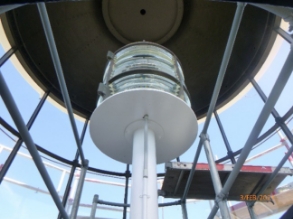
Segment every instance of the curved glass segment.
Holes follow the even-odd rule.
[[[107,65],[105,72],[103,82],[109,87],[109,95],[111,95],[128,90],[139,89],[150,89],[161,90],[172,94],[182,99],[190,106],[190,102],[187,90],[185,85],[183,72],[179,60],[172,52],[161,46],[153,43],[145,42],[140,42],[127,45],[113,54],[109,55],[110,60]],[[105,96],[98,101],[98,104],[102,102],[105,98]]]

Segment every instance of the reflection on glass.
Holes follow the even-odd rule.
[[[161,90],[172,94],[182,99],[190,106],[190,102],[184,82],[184,77],[181,66],[177,57],[168,50],[158,45],[146,42],[141,42],[128,45],[121,49],[113,56],[111,61],[109,61],[105,71],[103,82],[107,85],[109,83],[110,96],[111,95],[128,90],[139,89],[152,89]],[[99,98],[98,105],[104,100],[104,96]],[[182,87],[182,94],[181,91],[181,85]]]

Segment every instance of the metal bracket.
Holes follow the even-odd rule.
[[[110,91],[109,86],[106,85],[102,83],[100,83],[98,89],[98,95],[103,97],[105,98],[109,96],[110,95]]]
[[[131,173],[128,169],[126,172],[125,170],[125,177],[129,178],[130,176],[131,178]]]
[[[199,137],[200,137],[203,142],[205,141],[209,141],[210,143],[210,139],[208,134],[202,133],[201,133]]]
[[[99,195],[95,194],[93,198],[93,203],[97,204],[99,199]]]
[[[115,57],[115,55],[112,51],[108,51],[107,54],[107,58],[109,61],[114,59]]]
[[[279,126],[284,123],[283,119],[281,117],[277,117],[276,116],[275,121]]]
[[[164,197],[166,194],[167,193],[163,190],[158,189],[157,192],[158,190],[158,196],[160,196]]]
[[[233,158],[235,159],[234,154],[232,151],[228,151],[227,154],[230,159]]]
[[[89,160],[85,159],[85,161],[83,165],[82,164],[82,168],[85,168],[87,170],[89,166]]]
[[[226,199],[227,199],[228,195],[228,194],[229,193],[225,194],[221,192],[216,196],[215,203],[217,204],[222,201]]]

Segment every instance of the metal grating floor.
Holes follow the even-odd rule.
[[[240,195],[247,195],[254,194],[261,188],[275,168],[270,166],[243,166],[229,193],[228,200],[235,200],[240,201]],[[181,198],[193,163],[175,162],[170,162],[166,164],[166,172],[161,194],[166,198]],[[208,164],[204,163],[197,163],[194,175],[187,198],[198,199],[215,199],[215,194],[210,173]],[[270,195],[276,187],[280,184],[285,177],[292,174],[292,170],[289,168],[281,168],[279,172],[269,187],[266,189],[262,195]],[[233,164],[217,164],[217,167],[222,184],[224,184],[233,168]]]

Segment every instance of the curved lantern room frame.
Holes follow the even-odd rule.
[[[0,94],[18,130],[17,132],[1,118],[1,125],[13,134],[19,137],[19,139],[1,170],[0,175],[0,183],[4,177],[23,142],[25,143],[39,172],[49,191],[59,211],[59,218],[76,218],[77,213],[85,176],[87,170],[111,175],[126,176],[126,182],[125,192],[128,192],[129,165],[125,173],[119,173],[96,169],[89,166],[88,162],[85,158],[82,147],[82,143],[88,122],[86,121],[81,137],[78,134],[72,108],[62,70],[62,66],[58,54],[47,13],[45,4],[42,1],[37,4],[55,68],[65,104],[75,138],[78,150],[73,162],[45,150],[41,147],[34,144],[29,131],[41,108],[49,94],[49,91],[45,93],[27,125],[24,122],[2,75],[0,73]],[[250,80],[265,104],[243,148],[239,151],[233,152],[227,141],[225,141],[228,153],[228,156],[220,159],[215,162],[207,133],[215,107],[232,51],[245,6],[245,3],[237,3],[237,8],[218,76],[203,128],[200,135],[200,139],[182,197],[178,200],[170,203],[158,204],[161,206],[181,205],[184,219],[188,218],[186,207],[186,201],[195,170],[196,165],[203,146],[206,153],[212,180],[216,196],[215,200],[215,204],[208,218],[213,218],[219,209],[223,218],[230,218],[227,203],[228,194],[253,146],[278,128],[282,129],[291,145],[293,145],[293,136],[285,122],[293,113],[292,107],[282,118],[274,108],[274,107],[281,93],[293,70],[293,52],[292,48],[273,88],[269,96],[266,97],[254,79]],[[62,162],[72,166],[66,189],[61,201],[49,175],[40,157],[39,152],[44,153]],[[100,99],[98,105],[103,105],[103,101],[107,102],[107,98],[113,98],[115,92],[120,92],[119,85],[123,85],[123,77],[133,77],[133,74],[118,76],[123,74],[121,70],[119,73],[119,66],[123,66],[122,51],[116,53],[117,63],[115,63],[115,55],[109,54],[110,60],[106,72],[111,73],[110,69],[117,64],[117,74],[106,74],[103,82],[110,87],[112,86],[112,91],[106,90],[101,88],[99,91],[104,97]],[[176,63],[177,69],[173,75],[168,74],[168,83],[173,83],[177,84],[178,88],[175,93],[181,101],[188,105],[188,92],[184,85],[184,79],[181,71],[180,64],[176,59],[169,59]],[[76,167],[81,167],[80,179],[77,185],[75,197],[70,215],[66,212],[65,207],[68,198]],[[222,186],[216,164],[229,159],[234,163],[234,167]],[[293,147],[291,147],[282,159],[263,186],[255,193],[260,194],[269,186],[293,151]],[[279,8],[263,5],[257,5],[265,9],[282,17],[292,25],[292,9],[287,8],[283,10]],[[124,208],[123,218],[126,218],[126,210],[129,205],[126,198],[124,203],[115,203],[99,200],[96,194],[94,197],[91,218],[95,218],[95,214],[96,204],[105,204]],[[260,136],[261,131],[271,113],[276,120],[276,125]],[[276,28],[276,32],[292,45],[293,41],[292,36],[283,30]],[[15,53],[16,49],[12,47],[0,60],[0,67]],[[4,13],[15,8],[23,6],[24,4],[6,5],[0,7],[0,13]],[[159,80],[166,75],[165,70],[155,71],[154,78]],[[255,218],[253,210],[254,201],[247,204],[251,218]],[[224,139],[226,138],[216,112],[215,115]],[[240,155],[236,163],[235,160],[235,155]],[[169,67],[161,65],[162,69]],[[77,163],[79,158],[82,163]],[[165,174],[159,174],[160,177]],[[16,3],[24,3],[20,1]]]

